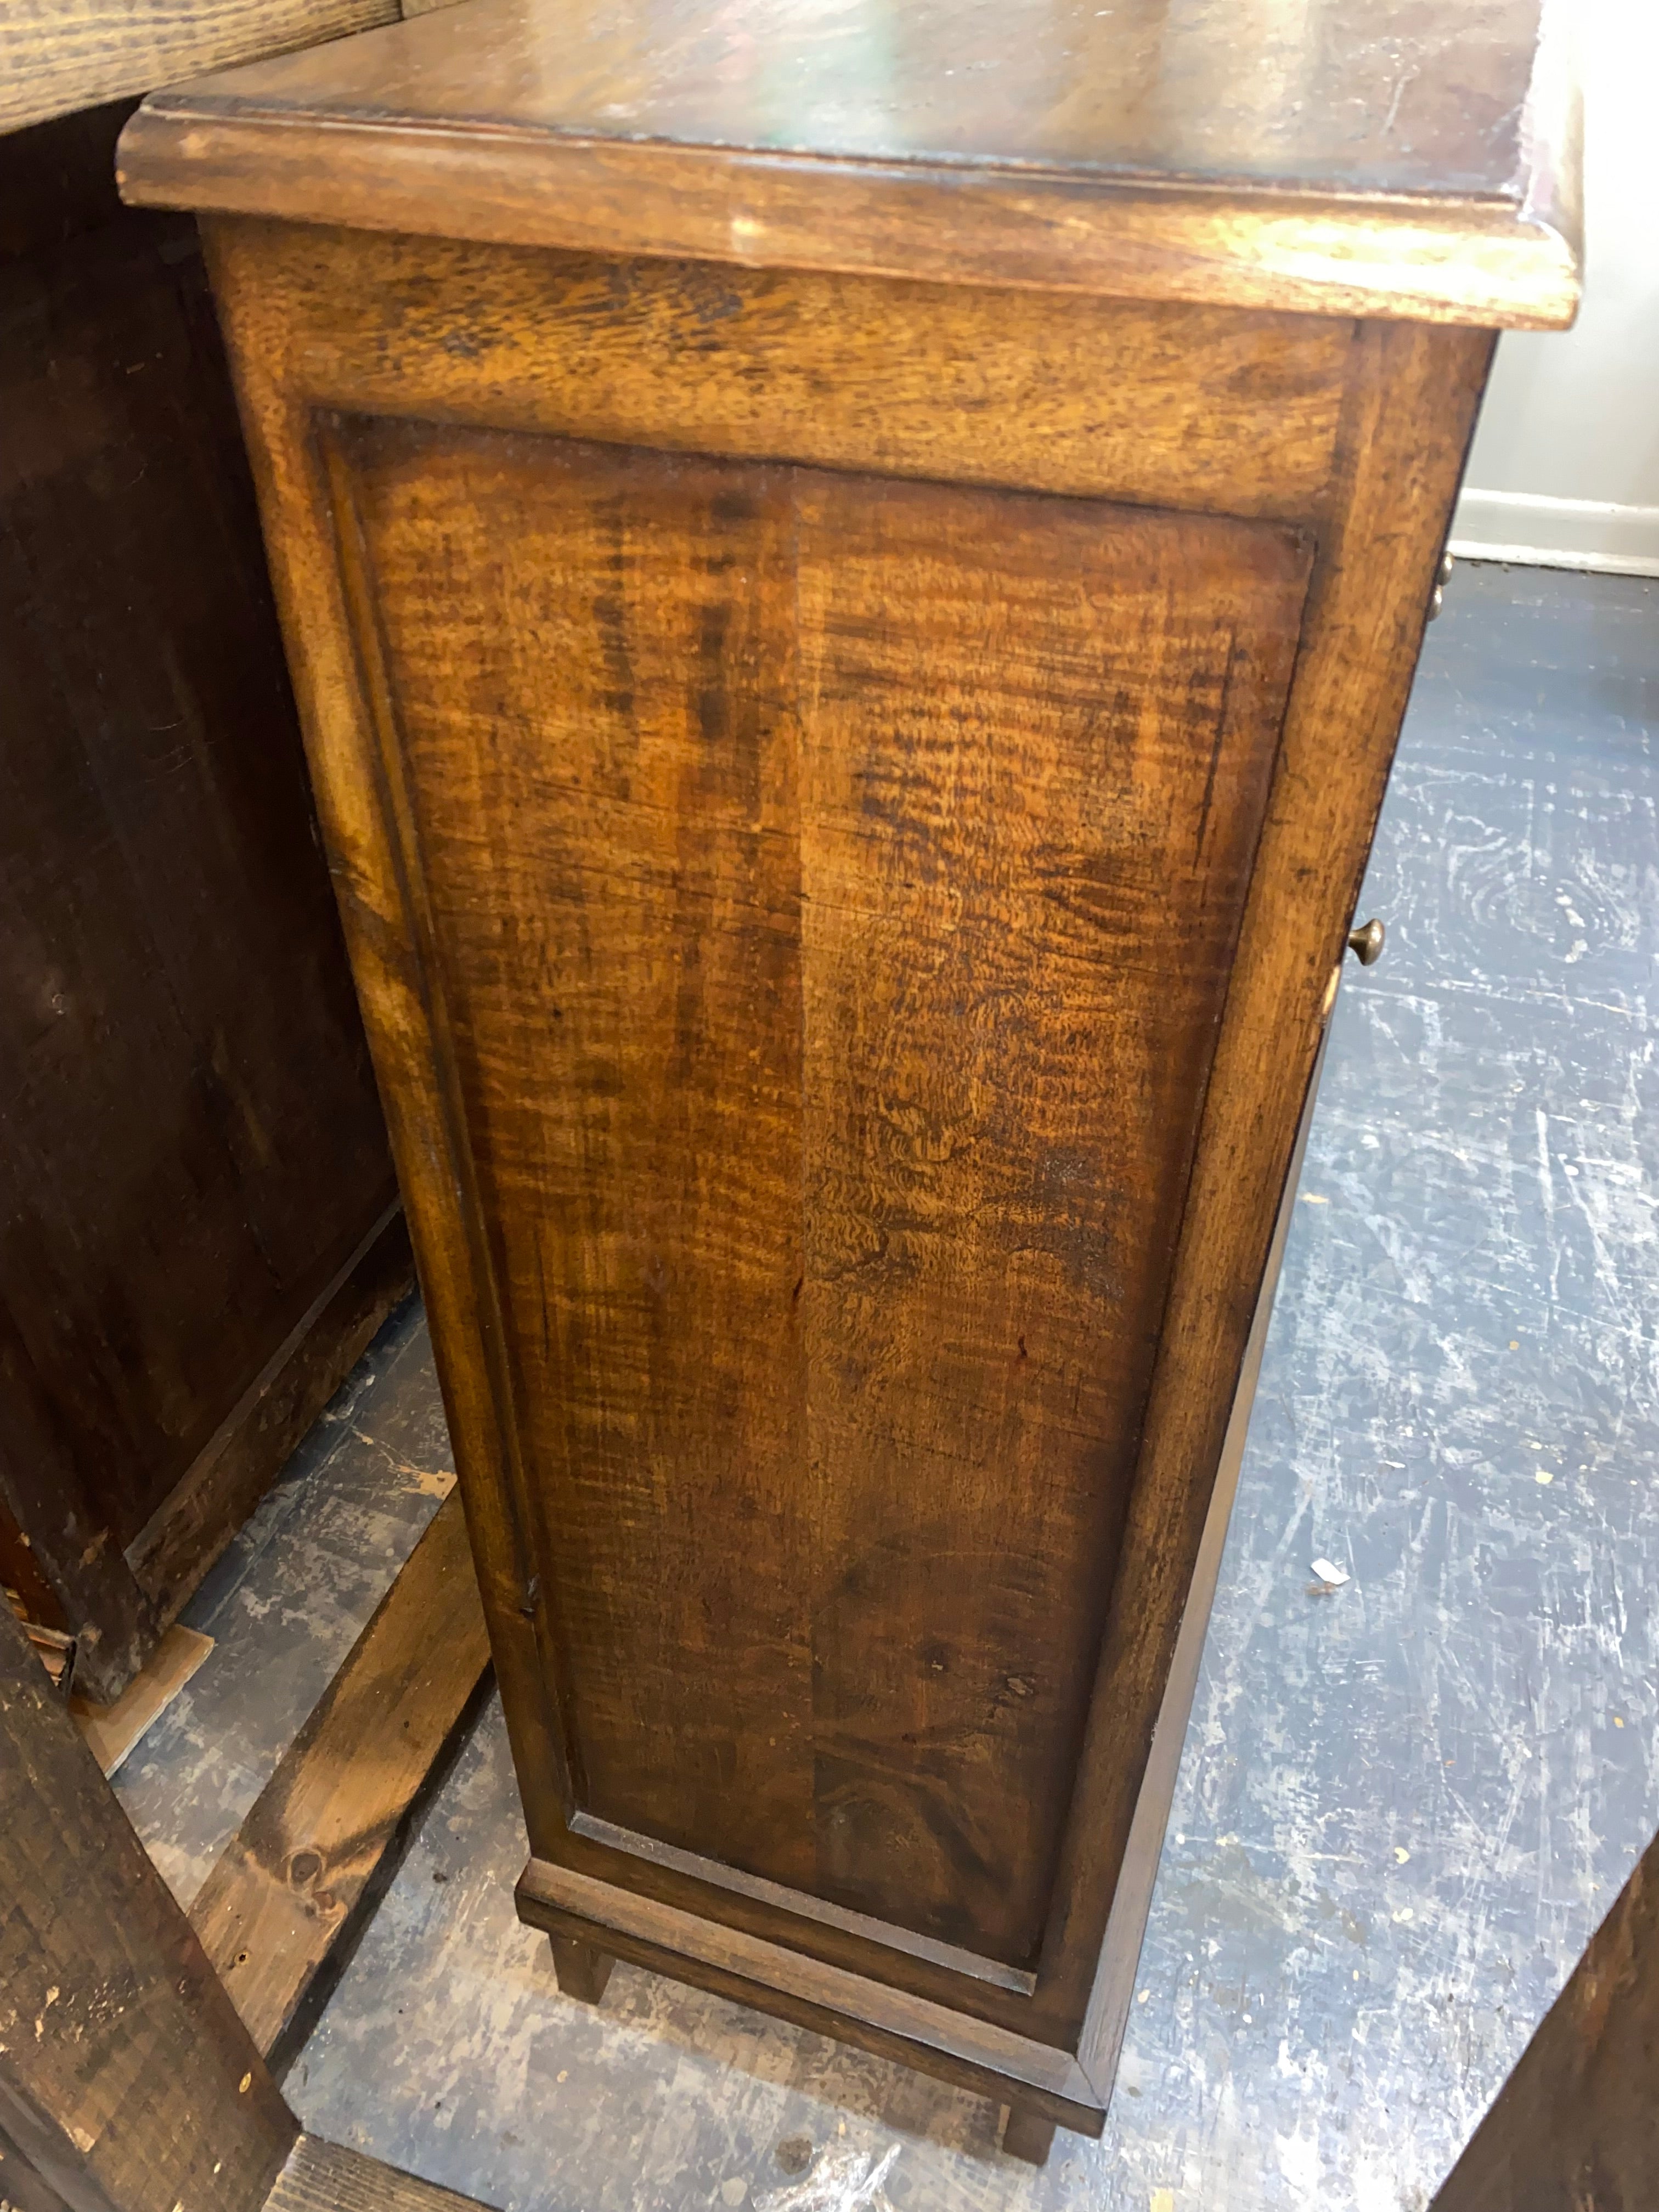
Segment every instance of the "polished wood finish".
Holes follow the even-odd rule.
[[[102,1703],[116,1698],[412,1277],[384,1129],[316,833],[244,452],[194,228],[187,217],[123,209],[112,180],[123,106],[0,138],[0,660],[7,705],[0,804],[0,1577],[32,1619],[76,1638],[76,1686]]]
[[[412,782],[471,1144],[550,1540],[536,1568],[559,1638],[575,1797],[591,1816],[1029,1970],[1035,1966],[1209,1061],[1283,708],[1310,550],[1279,526],[1104,512],[1079,502],[378,422],[338,434]],[[978,651],[988,608],[1016,602],[1024,649],[988,665]],[[980,1559],[939,1634],[938,1560]],[[1080,1024],[1115,1041],[1109,1058],[1077,1051]],[[479,743],[479,701],[492,726],[523,738]],[[1114,733],[1103,773],[1102,690]]]
[[[1649,1846],[1434,2200],[1430,2212],[1639,2212],[1652,2202],[1659,2168],[1659,2102],[1654,2093],[1659,2065],[1659,1836]]]
[[[1224,0],[1174,15],[1158,0],[1077,14],[1030,0],[965,12],[951,0],[867,0],[830,17],[787,0],[754,0],[738,15],[712,15],[705,1],[473,0],[464,19],[440,15],[194,85],[149,103],[122,147],[123,186],[132,198],[495,242],[830,269],[1266,307],[1544,327],[1571,321],[1577,298],[1577,110],[1560,37],[1547,31],[1537,0],[1429,9],[1401,0],[1324,0],[1255,29]]]
[[[459,1496],[453,1493],[441,1506],[339,1671],[217,1862],[191,1908],[190,1919],[250,2033],[280,2076],[317,2020],[477,1711],[489,1681],[489,1650]]]
[[[1090,223],[1115,191],[1052,107],[940,92],[963,169],[1006,171],[1017,132],[1075,213],[1005,290],[896,161],[889,276],[870,274],[836,196],[874,104],[785,167],[823,216],[815,253],[761,228],[687,261],[641,215],[639,128],[675,124],[665,61],[633,106],[616,40],[483,0],[431,35],[378,33],[301,68],[191,90],[145,112],[123,144],[133,190],[191,198],[215,149],[208,246],[252,443],[323,817],[418,1248],[532,1845],[519,1910],[554,1937],[562,1983],[592,1999],[611,1957],[655,1966],[934,2071],[1012,2106],[1016,2153],[1050,2122],[1099,2131],[1132,1976],[1250,1382],[1248,1352],[1316,1056],[1492,342],[1486,293],[1428,309],[1405,287],[1356,324],[1346,277],[1248,306],[1231,259],[1196,299],[1157,261],[1109,298]],[[609,254],[560,250],[575,185],[520,233],[487,220],[532,159],[552,179],[608,87]],[[1078,78],[1098,154],[1136,19]],[[295,166],[310,160],[342,221],[293,223]],[[1372,237],[1409,241],[1420,201],[1368,200]],[[1530,34],[1486,56],[1489,87],[1528,81]],[[1243,239],[1238,184],[1182,185]],[[677,149],[718,191],[731,147]],[[726,96],[686,64],[684,101]]]

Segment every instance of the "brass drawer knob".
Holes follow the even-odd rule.
[[[1350,930],[1347,936],[1347,946],[1364,966],[1369,967],[1376,963],[1383,950],[1386,934],[1384,923],[1374,918]]]

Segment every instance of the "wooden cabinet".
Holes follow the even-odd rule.
[[[260,1496],[411,1276],[392,1167],[317,832],[236,411],[194,228],[187,216],[120,206],[112,167],[126,102],[0,137],[0,1581],[33,1623],[73,1644],[75,1686],[98,1699],[117,1695]]]
[[[325,826],[426,1285],[531,1837],[520,1910],[551,1933],[566,1986],[597,1996],[610,1956],[641,1960],[1000,2095],[1028,2154],[1050,2123],[1101,2127],[1225,1512],[1224,1446],[1316,1049],[1406,696],[1495,326],[1571,317],[1577,255],[1549,215],[1548,112],[1524,6],[1379,40],[1375,9],[1316,7],[1288,45],[1254,44],[1230,11],[966,9],[655,7],[477,3],[153,100],[122,142],[128,194],[199,207],[243,398]]]

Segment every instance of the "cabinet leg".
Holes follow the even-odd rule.
[[[1008,2155],[1038,2166],[1045,2165],[1054,2137],[1055,2121],[1017,2106],[1011,2107],[1003,2133],[1002,2149]]]
[[[562,1994],[597,2005],[602,1997],[614,1963],[612,1956],[587,1944],[568,1938],[550,1935],[550,1940],[558,1985]]]

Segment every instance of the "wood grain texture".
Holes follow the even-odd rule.
[[[403,1847],[462,1738],[489,1671],[488,1645],[458,1494],[444,1502],[339,1671],[204,1883],[191,1910],[191,1922],[258,2048],[280,2069],[308,2033],[401,1859]]]
[[[1283,38],[1246,36],[1222,0],[1172,18],[1155,0],[1136,0],[1079,21],[1029,0],[966,17],[941,0],[898,14],[880,0],[832,23],[793,0],[759,0],[738,32],[704,1],[548,8],[544,0],[477,0],[464,20],[441,14],[198,84],[149,102],[122,142],[123,189],[139,200],[476,240],[1198,301],[1486,324],[1570,322],[1578,292],[1571,108],[1556,93],[1555,42],[1541,35],[1539,0],[1493,0],[1454,10],[1319,0]]]
[[[1659,1838],[1647,1850],[1436,2197],[1430,2212],[1638,2212],[1651,2201],[1659,2164],[1659,2108],[1652,2092],[1659,2052]]]
[[[331,2143],[309,2134],[301,2134],[267,2200],[265,2212],[473,2212],[478,2202],[389,2166],[347,2146]]]
[[[630,262],[611,272],[614,343],[591,264],[217,223],[211,249],[266,508],[324,817],[417,1241],[534,1856],[520,1905],[548,1932],[763,2003],[1029,2106],[1098,2116],[1111,1990],[1095,1981],[1320,1030],[1413,665],[1491,337],[1378,322],[1342,331],[1338,421],[1315,481],[1253,518],[1232,508],[1219,441],[1194,466],[1133,453],[1136,362],[1163,446],[1170,307],[1098,308],[1110,404],[1079,362],[1040,460],[1018,426],[1018,324],[1007,295],[798,276],[734,279]],[[918,359],[962,391],[975,314],[990,368],[971,429],[924,422]],[[1279,398],[1226,434],[1246,498],[1261,500]],[[901,427],[887,428],[854,302],[907,341],[890,374]],[[1306,458],[1334,389],[1291,368],[1261,389],[1303,395],[1287,449]],[[710,455],[658,359],[675,319],[708,410]],[[780,342],[832,301],[844,319],[812,339],[813,391]],[[1221,390],[1201,347],[1185,363],[1194,388]]]
[[[576,1802],[600,1818],[1018,1966],[1034,1964],[1217,1020],[1270,773],[1310,556],[1292,532],[568,444],[356,423],[341,430],[405,754],[482,1204],[494,1239],[543,1524],[536,1571],[559,1651]]]
[[[150,1862],[7,1609],[0,1606],[0,2128],[40,2178],[82,2212],[171,2212],[181,2202],[206,2212],[257,2212],[299,2131],[183,1914]]]
[[[1291,531],[823,476],[798,495],[797,635],[802,659],[802,1290],[799,1305],[809,1532],[815,1892],[1004,1962],[1036,1966],[1105,1590],[1110,1588],[1194,1134],[1288,688],[1311,547]]]
[[[118,1696],[172,1613],[280,1465],[294,1431],[272,1416],[287,1387],[255,1388],[285,1346],[289,1376],[325,1382],[349,1335],[319,1304],[396,1197],[378,1103],[320,854],[243,448],[204,270],[190,221],[122,209],[110,173],[120,106],[0,138],[0,678],[7,702],[0,821],[0,1491],[77,1650],[78,1686],[102,1702]],[[230,1498],[175,1527],[160,1584],[123,1556],[181,1486],[210,1506],[228,1454],[239,1462]],[[288,1393],[290,1416],[315,1400]]]
[[[489,247],[241,219],[210,219],[205,226],[223,286],[237,289],[240,344],[281,368],[294,391],[322,407],[378,415],[417,410],[450,422],[629,442],[647,422],[654,447],[1109,497],[1140,505],[1299,520],[1319,506],[1332,471],[1352,334],[1340,320],[1023,293],[989,299],[958,286]]]
[[[0,17],[0,131],[13,131],[72,112],[144,93],[155,87],[396,20],[398,0],[9,0]]]

